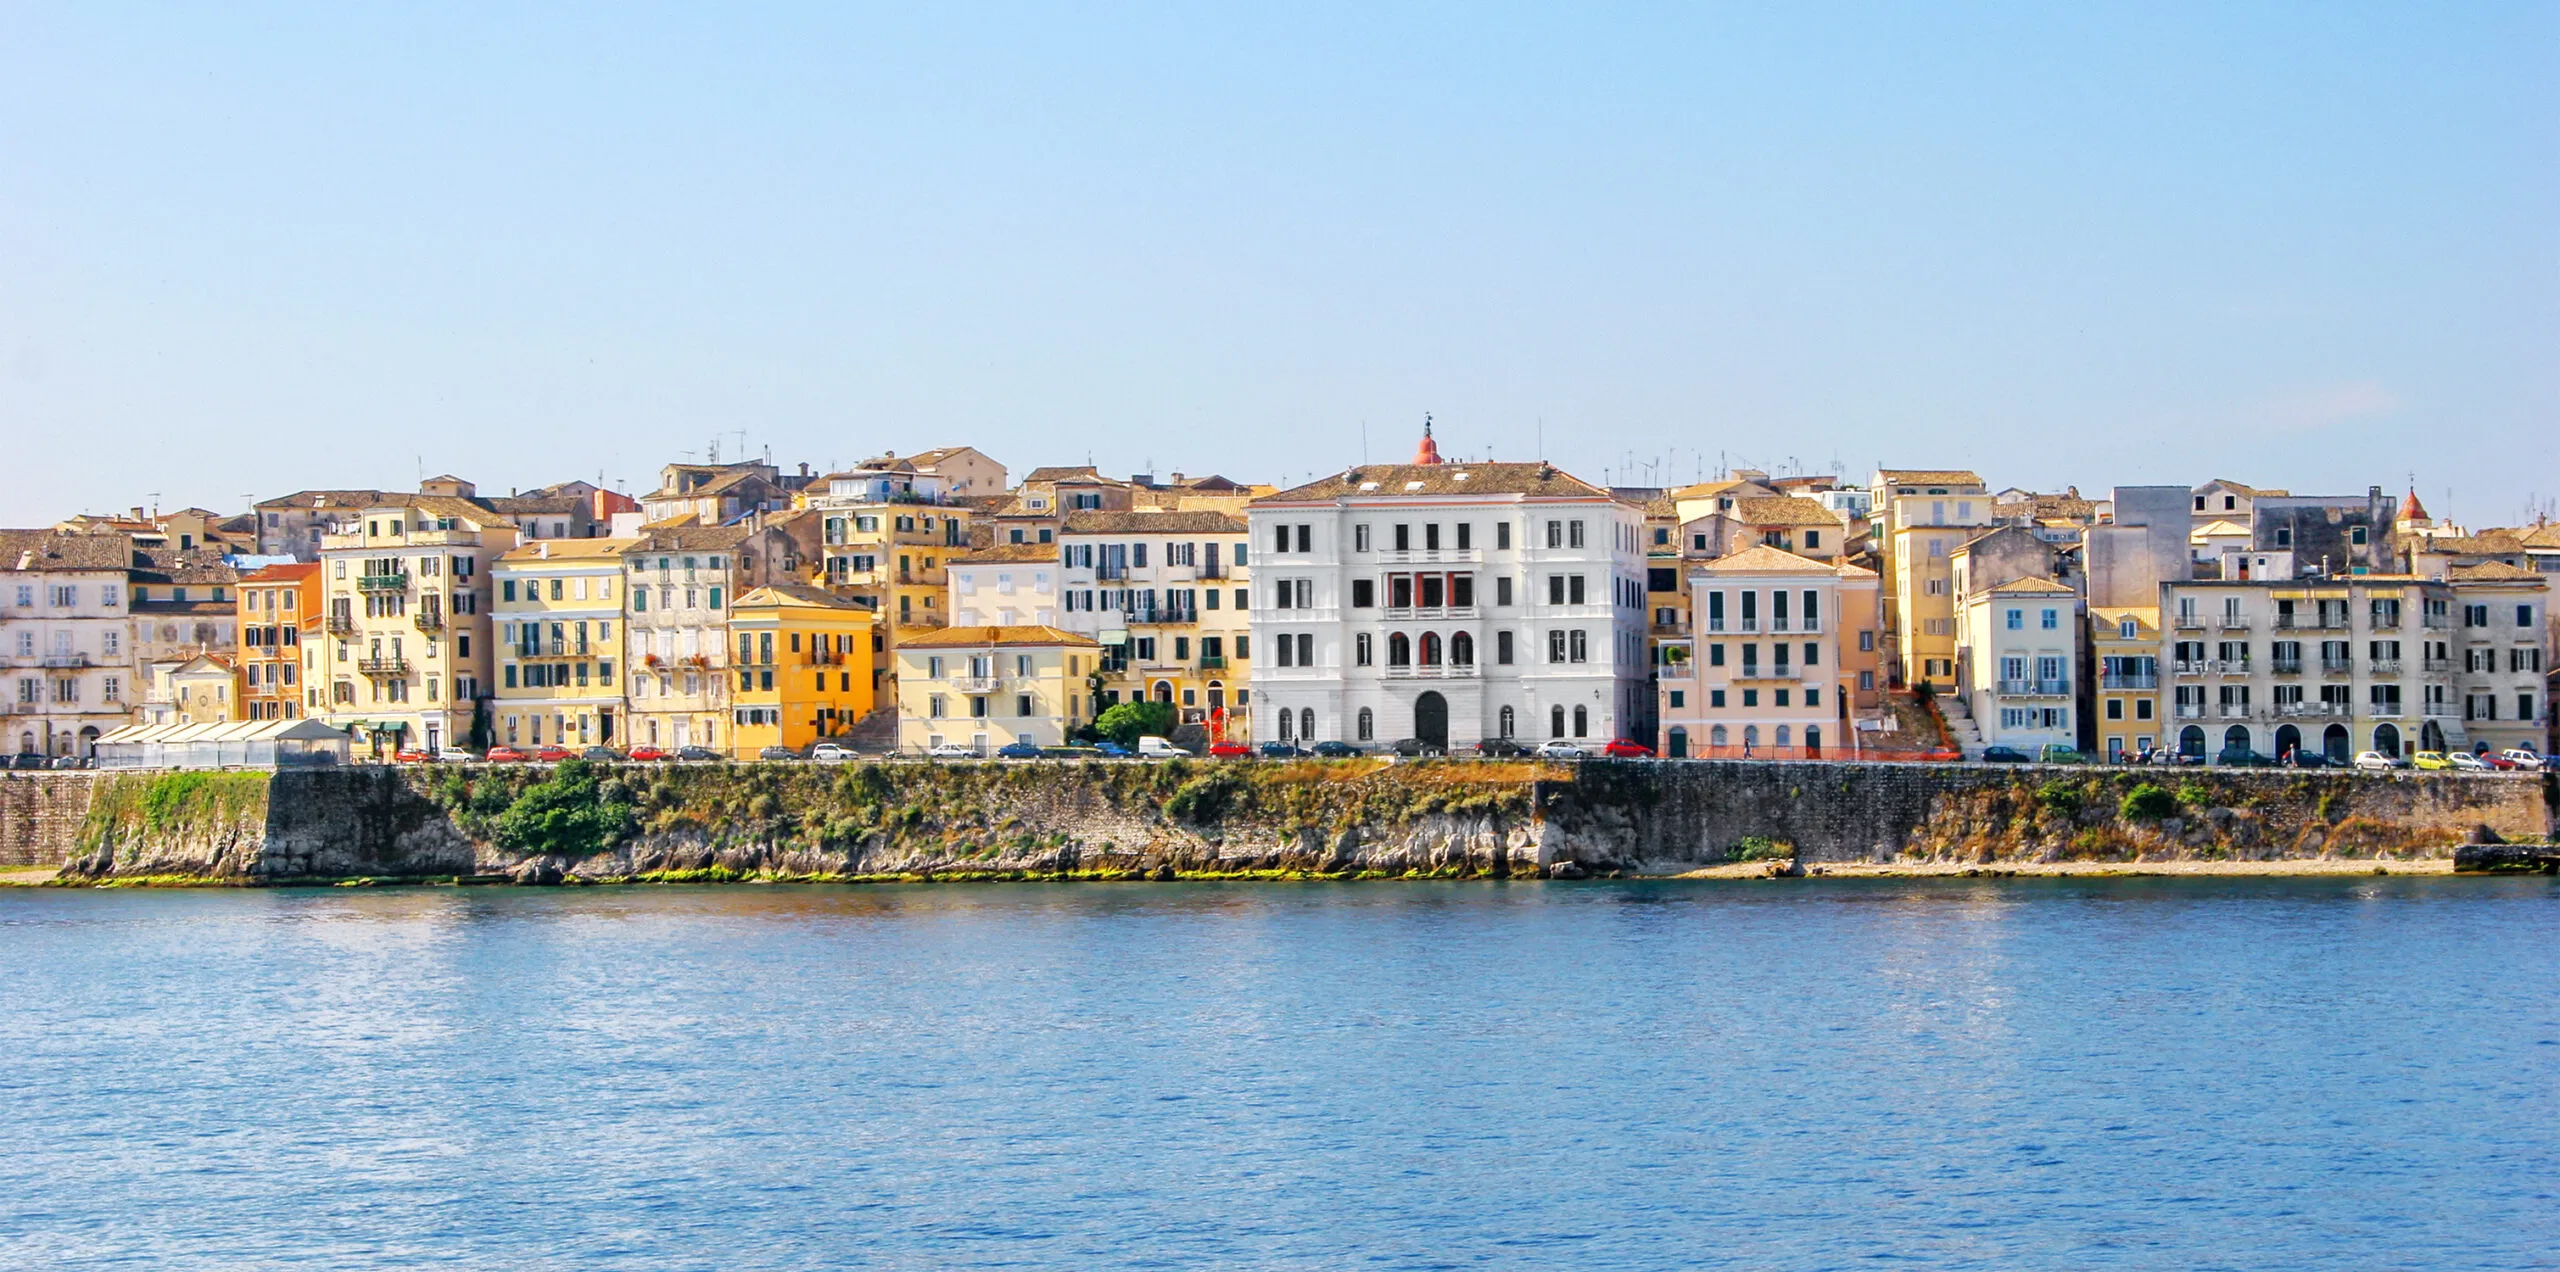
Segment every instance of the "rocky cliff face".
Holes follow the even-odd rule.
[[[1741,762],[1673,764],[1081,763],[379,768],[263,774],[63,774],[95,785],[64,875],[94,879],[162,876],[260,882],[361,877],[505,876],[531,882],[747,878],[989,878],[1338,876],[1546,877],[1678,871],[1750,855],[1842,862],[2444,856],[2477,825],[2513,840],[2546,837],[2546,783],[2512,779],[2231,772],[2149,774],[2118,770]]]

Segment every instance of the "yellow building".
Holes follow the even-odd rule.
[[[495,742],[522,747],[551,744],[573,747],[614,744],[623,740],[624,694],[620,680],[623,557],[636,541],[629,539],[536,540],[502,554],[491,569],[497,628],[497,700],[493,705]]]
[[[1103,649],[1093,638],[1046,626],[952,627],[908,639],[897,650],[901,750],[921,750],[950,743],[967,747],[984,756],[1016,740],[1050,747],[1064,742],[1070,732],[1094,718],[1094,696],[1086,682],[1099,671]]]
[[[166,674],[174,710],[173,721],[191,724],[222,723],[241,718],[236,668],[230,659],[221,655],[206,654],[198,656],[168,670]]]
[[[2093,714],[2098,753],[2111,763],[2129,759],[2160,745],[2165,734],[2157,670],[2161,635],[2156,607],[2099,607],[2089,611],[2090,652],[2098,673]]]
[[[731,669],[735,678],[731,696],[730,748],[739,758],[752,758],[769,745],[801,750],[819,740],[840,736],[871,711],[876,699],[872,674],[874,614],[867,608],[813,586],[776,584],[756,588],[736,600],[730,609]]]
[[[327,637],[322,665],[305,669],[307,688],[326,681],[321,719],[355,733],[359,758],[386,758],[393,748],[432,750],[469,739],[488,691],[491,664],[489,568],[517,542],[514,524],[471,498],[425,494],[387,494],[365,505],[336,508],[319,545]]]

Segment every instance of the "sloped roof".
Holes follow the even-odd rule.
[[[1706,563],[1702,567],[1723,573],[1762,572],[1780,572],[1794,574],[1835,572],[1832,564],[1766,545],[1754,545]]]
[[[123,533],[71,533],[48,529],[0,529],[0,570],[36,572],[81,572],[130,569],[134,555],[131,538]]]
[[[2499,562],[2483,562],[2476,564],[2450,566],[2447,572],[2449,578],[2456,581],[2471,582],[2504,581],[2540,581],[2545,577],[2535,571]]]
[[[164,547],[136,547],[132,553],[131,571],[134,582],[144,583],[229,585],[239,582],[239,572],[225,560],[220,550],[207,548],[183,549]]]
[[[1748,497],[1737,499],[1731,515],[1745,522],[1757,525],[1786,525],[1824,527],[1834,527],[1842,524],[1839,516],[1816,500],[1797,496],[1775,496],[1771,497]]]
[[[379,506],[387,499],[394,497],[390,492],[374,489],[331,489],[327,490],[302,490],[289,495],[261,501],[254,506],[261,509],[322,508],[355,508]]]
[[[1916,470],[1882,469],[1878,472],[1886,482],[1893,484],[1983,484],[1981,476],[1968,470]]]
[[[703,525],[691,516],[682,517],[643,526],[632,551],[695,551],[733,549],[745,543],[754,532],[741,525]]]
[[[2018,595],[2077,594],[2070,586],[2045,577],[2031,576],[2000,584],[1988,590],[1991,595]]]
[[[1023,543],[1019,544],[1005,543],[978,550],[964,556],[949,559],[946,564],[950,566],[990,564],[1053,563],[1058,562],[1058,549],[1056,544]]]
[[[1432,465],[1371,465],[1355,468],[1264,497],[1255,504],[1324,500],[1481,494],[1511,494],[1539,498],[1563,498],[1616,501],[1610,493],[1547,464],[1526,462],[1444,463]]]
[[[1034,468],[1023,480],[1023,484],[1084,480],[1104,481],[1097,469],[1090,465],[1076,466],[1046,466]]]
[[[2199,542],[2208,538],[2225,537],[2247,537],[2252,533],[2248,527],[2227,519],[2215,519],[2193,529],[2190,535],[2191,542]]]
[[[504,553],[498,559],[501,564],[540,564],[546,562],[596,561],[617,558],[638,547],[642,540],[635,538],[563,538],[530,541]]]
[[[320,562],[286,562],[261,566],[239,576],[242,584],[270,584],[299,582],[317,575],[321,568]]]
[[[949,627],[903,637],[898,641],[900,650],[922,648],[980,648],[994,646],[1065,646],[1098,648],[1098,642],[1090,637],[1043,625],[990,626],[982,625]]]
[[[1157,534],[1188,533],[1245,534],[1249,526],[1243,519],[1212,511],[1082,511],[1066,513],[1063,522],[1063,534]]]
[[[855,612],[870,618],[872,610],[816,586],[790,583],[777,583],[753,588],[731,602],[733,610],[774,606],[784,608],[807,608]]]

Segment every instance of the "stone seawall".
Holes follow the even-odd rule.
[[[1881,863],[2441,858],[2479,825],[2511,840],[2548,838],[2551,778],[1712,761],[1688,763],[1236,762],[534,767],[364,768],[261,774],[24,774],[0,788],[0,842],[19,864],[61,864],[66,879],[196,878],[245,882],[354,878],[505,877],[534,882],[635,879],[1382,876],[1534,877],[1675,872],[1742,858]]]

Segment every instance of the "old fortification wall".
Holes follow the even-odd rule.
[[[2516,841],[2548,838],[2550,779],[2211,770],[2192,772],[1723,761],[1679,764],[1367,763],[962,764],[379,768],[260,774],[25,774],[0,787],[0,843],[26,863],[62,863],[69,878],[195,877],[260,882],[323,878],[501,876],[533,881],[591,879],[1365,875],[1536,876],[1670,872],[1746,857],[1793,857],[1807,862],[1996,861],[2440,857],[2479,825]]]

